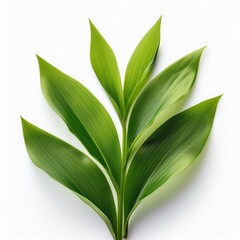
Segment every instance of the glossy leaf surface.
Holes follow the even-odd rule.
[[[125,191],[125,221],[127,222],[132,212],[139,203],[146,197],[162,185],[170,178],[176,175],[196,160],[204,147],[210,132],[214,118],[217,105],[220,97],[216,97],[205,101],[190,108],[174,116],[162,125],[149,137],[136,154],[131,164],[126,178]]]
[[[109,185],[104,175],[97,165],[87,156],[75,148],[65,142],[22,119],[22,125],[26,147],[29,155],[34,164],[43,170],[54,179],[62,184],[74,192],[97,211],[97,212],[103,219],[114,236],[116,232],[116,211],[112,193]]]
[[[102,105],[89,90],[77,81],[62,72],[38,56],[38,59],[40,71],[41,85],[44,96],[50,105],[66,123],[69,129],[83,144],[92,156],[94,156],[105,168],[113,179],[119,184],[120,175],[119,170],[121,162],[121,156],[118,136],[114,125],[108,113]]]
[[[153,122],[157,115],[161,114],[163,110],[177,102],[183,98],[188,94],[192,87],[196,78],[198,70],[199,62],[202,52],[204,48],[198,50],[191,53],[180,59],[174,63],[164,70],[151,81],[147,85],[141,93],[133,107],[130,118],[129,122],[128,133],[128,146],[130,147],[133,142],[137,137],[145,128],[150,126]]]
[[[106,223],[115,240],[121,240],[127,237],[128,223],[133,212],[142,201],[166,182],[194,162],[203,150],[211,130],[216,110],[220,96],[202,102],[178,114],[181,101],[191,90],[197,76],[200,58],[204,48],[195,51],[183,57],[165,69],[148,83],[150,73],[154,66],[160,43],[160,35],[161,17],[145,35],[135,49],[128,63],[125,74],[125,79],[123,88],[116,58],[110,46],[90,20],[91,35],[90,56],[92,67],[100,83],[106,92],[116,111],[121,122],[122,134],[118,136],[114,123],[105,108],[91,92],[76,80],[62,72],[38,56],[42,92],[50,106],[64,121],[72,133],[82,142],[86,149],[95,159],[84,154],[69,144],[42,130],[22,119],[23,130],[26,148],[33,163],[46,172],[53,178],[71,190],[80,198],[97,212]],[[122,141],[120,150],[119,137]]]
[[[154,25],[145,35],[140,42],[134,51],[128,63],[125,75],[124,88],[124,96],[126,108],[126,113],[134,101],[146,82],[147,77],[153,66],[158,50],[160,42],[160,31],[161,17]]]
[[[123,109],[123,97],[121,79],[117,62],[113,51],[107,42],[100,33],[90,20],[91,36],[91,40],[90,55],[91,63],[95,73],[103,87],[105,89],[117,112],[121,119]]]

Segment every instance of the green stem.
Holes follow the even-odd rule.
[[[120,190],[118,194],[118,211],[117,234],[117,240],[122,240],[123,236],[123,213],[124,207],[123,209],[124,203],[124,187],[126,171],[125,170],[125,166],[127,154],[127,150],[126,131],[126,120],[124,120],[122,126],[122,154],[121,171],[121,175]]]
[[[128,223],[126,223],[124,227],[123,234],[123,238],[127,238],[128,232]]]

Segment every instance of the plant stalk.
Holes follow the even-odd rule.
[[[128,232],[128,222],[124,224],[123,234],[123,238],[127,238]]]
[[[123,219],[124,203],[124,191],[125,177],[126,173],[125,166],[127,154],[127,147],[126,130],[127,132],[126,125],[126,120],[124,119],[122,126],[122,154],[121,171],[121,175],[120,190],[118,194],[118,210],[117,231],[117,240],[122,240],[123,236],[123,227],[124,223]]]

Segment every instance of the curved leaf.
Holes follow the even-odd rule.
[[[96,164],[87,156],[62,140],[46,132],[22,119],[22,125],[26,147],[29,155],[34,164],[43,170],[54,179],[62,184],[74,192],[79,196],[99,214],[108,226],[114,236],[116,232],[116,211],[113,196],[109,185],[104,175]]]
[[[199,155],[204,147],[210,132],[214,118],[216,109],[220,96],[219,96],[200,103],[176,115],[170,119],[161,126],[149,137],[136,154],[131,164],[126,178],[125,193],[125,217],[126,225],[132,212],[141,201],[142,200],[162,185],[170,178],[176,175],[192,163]]]
[[[161,16],[158,21],[154,25],[145,35],[140,42],[134,51],[128,63],[125,75],[124,88],[124,97],[126,109],[127,113],[131,105],[134,101],[144,85],[146,83],[147,77],[153,66],[153,64],[157,54],[160,42],[160,32]]]
[[[123,97],[121,79],[116,59],[113,51],[107,42],[100,33],[91,21],[89,20],[91,31],[91,38],[90,57],[92,66],[95,73],[103,87],[106,91],[121,120],[123,112]]]
[[[141,93],[133,107],[130,117],[129,121],[128,136],[128,146],[130,147],[133,142],[137,137],[143,130],[151,125],[158,115],[162,113],[163,110],[177,102],[186,96],[192,88],[196,78],[198,70],[200,58],[204,48],[202,48],[185,56],[174,63],[167,68],[154,78],[144,89]]]
[[[106,110],[90,91],[77,81],[62,72],[38,56],[42,91],[49,104],[59,115],[65,122],[70,130],[83,144],[92,156],[93,155],[105,168],[113,180],[113,177],[118,184],[120,177],[119,169],[121,165],[121,154],[118,136],[112,120]]]

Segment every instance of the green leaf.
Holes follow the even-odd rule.
[[[22,118],[22,125],[26,147],[29,155],[34,164],[43,170],[54,179],[62,184],[74,192],[97,212],[105,222],[114,236],[116,232],[116,211],[113,196],[109,185],[104,175],[97,165],[87,156],[75,148],[65,142],[33,125]]]
[[[95,73],[103,87],[105,89],[119,116],[122,120],[123,108],[123,97],[121,79],[116,59],[113,51],[107,42],[100,33],[91,21],[89,20],[91,31],[91,38],[90,57],[92,66]]]
[[[131,164],[126,178],[125,191],[125,224],[127,224],[130,215],[142,200],[166,182],[170,178],[176,175],[192,163],[200,154],[204,147],[210,132],[214,118],[216,109],[220,96],[219,96],[200,103],[176,115],[170,119],[161,126],[149,137],[136,154]]]
[[[130,147],[133,142],[138,136],[142,132],[147,128],[151,126],[156,118],[167,108],[171,106],[176,103],[187,95],[192,88],[196,78],[198,70],[200,58],[204,48],[202,48],[185,56],[174,63],[167,68],[154,78],[144,89],[141,93],[133,107],[129,121],[128,136],[128,146]]]
[[[65,122],[70,130],[83,144],[92,156],[94,156],[104,167],[115,184],[120,182],[120,176],[119,169],[121,165],[121,154],[118,136],[114,125],[109,115],[103,106],[94,96],[90,91],[77,81],[62,72],[38,56],[42,91],[49,104]]]
[[[126,109],[127,113],[129,109],[139,93],[146,82],[147,77],[153,66],[158,50],[160,42],[160,30],[161,18],[160,18],[149,31],[145,35],[140,42],[134,51],[128,63],[125,75],[124,88],[124,97]]]

